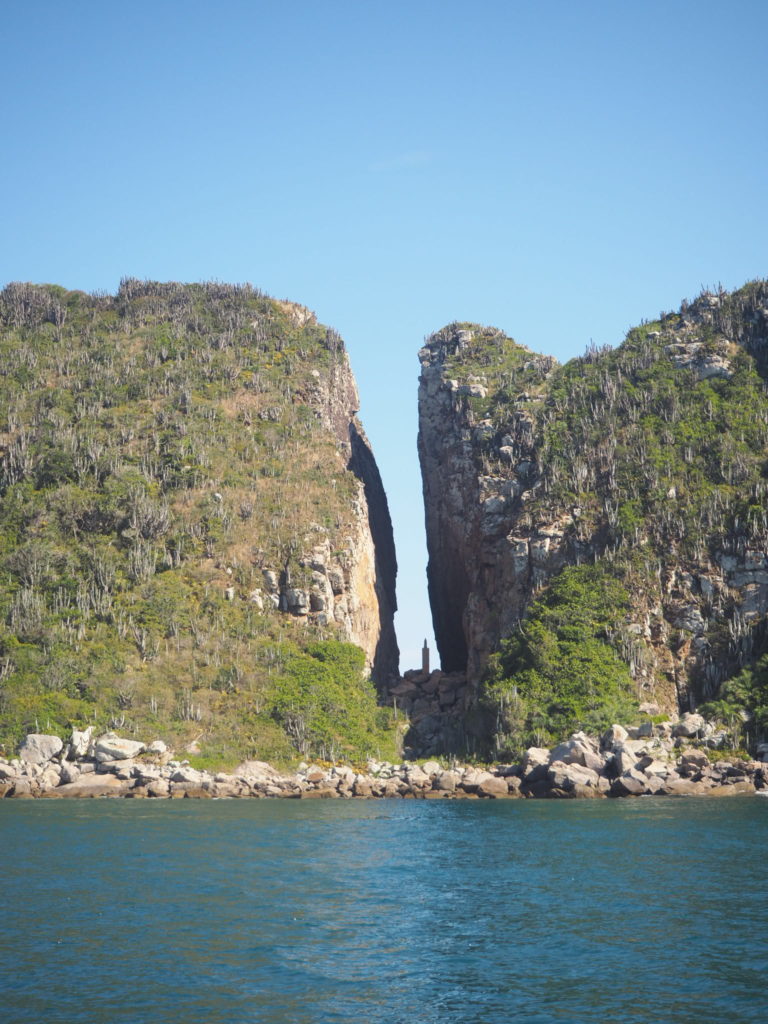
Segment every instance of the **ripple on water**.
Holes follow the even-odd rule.
[[[591,802],[428,802],[166,801],[0,802],[0,830],[4,876],[0,938],[0,1021],[132,1024],[203,1022],[430,1024],[599,1021],[693,1023],[703,1018],[749,1022],[764,1019],[764,977],[768,965],[761,941],[768,900],[764,852],[768,835],[768,801],[740,798],[727,801],[652,799]]]

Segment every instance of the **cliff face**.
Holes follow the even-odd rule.
[[[528,392],[524,392],[507,408],[501,424],[482,412],[489,400],[489,368],[495,374],[518,373],[521,387],[541,384],[552,370],[555,361],[529,352],[495,329],[455,324],[432,336],[420,354],[422,369],[419,390],[419,453],[422,471],[429,559],[427,575],[436,641],[445,672],[466,671],[471,681],[478,681],[488,656],[520,618],[536,582],[557,557],[549,536],[532,546],[526,534],[515,535],[513,510],[524,506],[535,480],[536,448]],[[488,457],[493,444],[498,458]],[[479,362],[472,357],[483,351]]]
[[[307,613],[310,619],[325,625],[329,611],[348,639],[365,650],[367,668],[379,687],[384,688],[398,676],[399,654],[394,628],[397,566],[393,533],[386,495],[371,447],[356,413],[360,404],[356,382],[340,338],[333,334],[331,345],[335,355],[326,374],[314,370],[308,400],[322,426],[334,439],[354,493],[349,504],[350,518],[347,535],[336,539],[326,535],[318,545],[316,536],[311,536],[312,550],[305,550],[298,559],[299,565],[312,570],[312,583],[305,592],[298,591],[299,604],[294,595],[280,594],[281,605],[289,610]],[[314,533],[328,533],[313,523]]]
[[[13,736],[45,714],[53,727],[95,716],[126,730],[160,722],[166,735],[194,733],[212,746],[232,744],[239,754],[286,756],[287,738],[303,751],[332,752],[346,741],[339,700],[304,685],[304,659],[320,659],[313,678],[328,674],[329,685],[361,673],[338,644],[349,641],[363,649],[366,669],[381,688],[397,673],[398,654],[393,625],[396,565],[390,518],[376,463],[358,419],[358,392],[341,338],[303,306],[271,299],[249,286],[124,281],[116,296],[90,295],[53,286],[9,285],[0,294],[0,620],[0,735]],[[338,732],[329,723],[338,710]]]
[[[422,467],[429,555],[428,578],[437,643],[445,671],[465,670],[471,689],[477,689],[492,657],[565,567],[597,563],[622,580],[630,605],[617,611],[605,634],[632,674],[637,698],[655,701],[664,709],[685,708],[716,695],[721,682],[763,650],[768,599],[768,534],[765,508],[768,413],[765,380],[768,351],[768,284],[758,281],[732,294],[702,294],[695,302],[631,331],[618,350],[592,351],[564,366],[519,346],[497,329],[455,323],[429,338],[421,353],[419,453]]]

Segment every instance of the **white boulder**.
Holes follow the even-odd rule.
[[[22,744],[19,751],[19,758],[28,764],[44,764],[60,753],[63,747],[63,742],[58,736],[43,734],[28,734]]]
[[[92,735],[94,730],[93,726],[90,726],[82,731],[73,728],[71,737],[69,743],[69,751],[68,755],[70,760],[78,759],[87,755],[91,742]]]
[[[145,744],[140,742],[122,738],[113,733],[109,732],[98,738],[94,746],[94,752],[97,761],[120,760],[134,758],[146,749]]]

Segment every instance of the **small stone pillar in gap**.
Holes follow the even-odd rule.
[[[430,670],[430,658],[429,649],[426,638],[425,638],[422,650],[422,673],[429,675]]]

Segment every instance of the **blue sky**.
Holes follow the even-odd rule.
[[[426,595],[422,503],[416,451],[417,352],[425,335],[456,319],[496,324],[530,347],[566,359],[594,343],[618,343],[631,325],[696,294],[702,285],[734,286],[768,273],[767,135],[766,130],[768,3],[758,0],[508,2],[288,0],[277,2],[158,0],[120,5],[89,0],[31,0],[4,6],[0,27],[3,145],[1,154],[0,285],[12,280],[53,281],[72,288],[115,290],[122,275],[165,279],[250,281],[273,295],[307,304],[344,335],[361,389],[362,413],[389,494],[400,564],[398,633],[405,667],[418,664],[421,640],[432,633]]]

